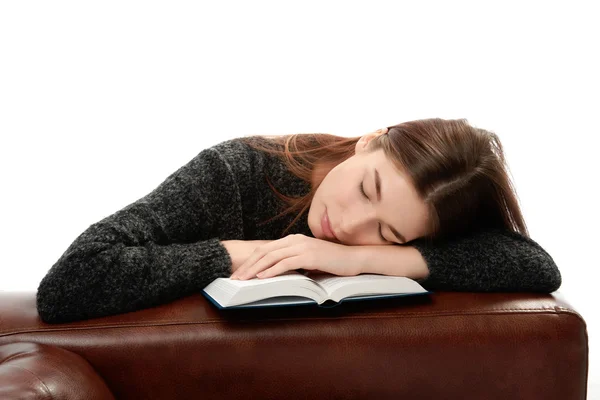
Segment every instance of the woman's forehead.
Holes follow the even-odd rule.
[[[388,158],[383,149],[379,149],[369,153],[365,153],[364,156],[360,159],[360,163],[365,166],[371,168],[375,167],[381,172],[382,169],[387,172],[383,172],[387,178],[387,173],[392,172],[392,171],[396,174],[398,174],[398,170],[390,159]]]

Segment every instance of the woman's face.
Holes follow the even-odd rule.
[[[347,160],[334,167],[319,166],[313,175],[313,185],[320,184],[311,203],[308,216],[308,224],[314,237],[346,245],[384,245],[401,244],[425,236],[427,227],[427,208],[419,198],[416,191],[401,172],[397,170],[391,161],[387,159],[382,149],[369,153],[364,150],[369,141],[383,132],[378,131],[364,136],[357,142],[355,154]],[[330,237],[322,227],[322,219],[326,213],[337,239]],[[376,187],[376,178],[379,174],[380,197],[378,198]],[[361,192],[361,188],[366,192],[366,198]],[[394,234],[394,230],[399,234],[400,238]]]

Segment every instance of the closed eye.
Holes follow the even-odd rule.
[[[365,198],[369,199],[364,190],[364,182],[361,181],[361,184],[359,185],[359,189],[361,193]],[[379,223],[379,234],[381,238],[384,242],[388,242],[387,240],[383,235],[381,229],[381,223]]]

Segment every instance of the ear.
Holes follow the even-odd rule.
[[[383,134],[387,133],[387,128],[383,128],[373,132],[363,135],[356,144],[355,149],[355,154],[361,153],[361,152],[365,151],[366,148],[369,142],[373,139]]]

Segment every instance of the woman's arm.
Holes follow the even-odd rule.
[[[553,259],[541,246],[531,239],[512,231],[495,229],[465,235],[447,240],[430,243],[423,239],[418,239],[403,245],[389,246],[362,246],[362,258],[365,272],[409,277],[416,280],[424,287],[429,290],[468,291],[496,292],[501,291],[525,291],[551,293],[559,288],[562,282],[561,274]]]
[[[37,307],[41,319],[48,323],[62,323],[129,312],[162,304],[198,292],[216,278],[230,276],[232,258],[219,239],[242,236],[242,215],[235,177],[220,155],[213,150],[207,148],[171,175],[149,194],[107,217],[93,224],[77,237],[40,282],[37,292]]]
[[[367,273],[407,277],[417,280],[426,278],[429,274],[429,270],[425,261],[420,252],[413,247],[397,245],[379,245],[375,246],[356,246],[357,255],[361,265],[361,273]]]

